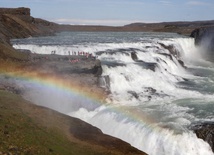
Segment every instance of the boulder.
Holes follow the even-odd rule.
[[[136,52],[131,52],[131,58],[135,61],[139,60],[138,59]]]
[[[94,75],[98,77],[102,75],[103,69],[102,71],[101,61],[97,59],[95,62],[95,64],[93,68],[92,67],[92,72]]]

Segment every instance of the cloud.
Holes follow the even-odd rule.
[[[162,0],[158,2],[162,4],[165,5],[172,5],[172,2],[166,0]]]
[[[206,6],[210,4],[205,2],[199,1],[190,1],[186,3],[188,4],[186,5],[199,6]]]

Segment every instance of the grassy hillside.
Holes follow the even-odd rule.
[[[88,124],[77,119],[66,116],[52,110],[34,105],[26,101],[19,96],[10,92],[0,90],[0,154],[34,154],[45,155],[49,154],[70,155],[96,155],[94,154],[101,155],[110,154],[115,155],[130,154],[143,154],[143,153],[133,148],[128,144],[121,141],[115,138],[105,135],[103,135],[99,129],[95,128]]]
[[[28,54],[23,52],[19,52],[17,51],[13,48],[7,43],[4,43],[0,42],[0,59],[9,60],[23,61],[27,61],[28,59]]]

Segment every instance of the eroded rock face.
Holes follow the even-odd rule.
[[[97,59],[95,62],[95,64],[93,68],[92,69],[92,73],[97,77],[101,76],[103,71],[102,69],[101,62],[101,61]]]
[[[0,8],[0,15],[5,14],[22,15],[26,15],[30,16],[30,8],[27,8],[21,7],[19,8]]]
[[[208,143],[209,143],[209,144],[211,147],[214,153],[214,122],[210,123],[205,123],[194,126],[193,129],[197,136],[197,137],[202,139]]]
[[[202,44],[204,40],[212,40],[214,37],[214,27],[208,27],[206,28],[202,28],[196,29],[191,33],[190,37],[196,38],[195,39],[195,43],[196,45],[200,45]]]
[[[202,28],[196,29],[191,33],[190,37],[196,38],[195,39],[195,45],[201,47],[199,48],[203,48],[202,49],[204,53],[203,53],[207,59],[207,60],[214,61],[214,27],[208,27],[206,28]]]
[[[14,51],[16,50],[12,48],[10,44],[10,39],[17,38],[23,38],[33,36],[45,35],[49,35],[53,34],[57,31],[58,27],[58,24],[57,24],[40,19],[30,16],[30,9],[28,8],[0,8],[0,57],[3,59],[8,59],[23,60],[22,56],[24,55],[22,53],[20,57],[20,52]],[[24,61],[26,60],[24,57]],[[26,57],[28,56],[23,56]]]
[[[169,46],[162,44],[164,43],[159,43],[162,47],[168,50],[175,58],[179,59],[181,56],[180,57],[180,52],[172,45],[167,45]]]
[[[49,35],[55,33],[58,28],[58,24],[57,24],[40,19],[34,18],[31,16],[30,15],[30,9],[28,8],[0,8],[0,40],[5,39],[8,43],[11,38],[23,38],[31,36],[44,35]]]

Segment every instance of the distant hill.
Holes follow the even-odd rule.
[[[186,35],[190,35],[192,31],[198,28],[205,27],[214,27],[214,20],[209,20],[211,21],[198,21],[186,22],[182,21],[172,22],[152,23],[134,23],[127,25],[123,26],[126,27],[128,29],[130,29],[142,31],[146,31],[161,32],[171,32],[178,33]]]
[[[102,26],[78,25],[60,25],[60,30],[75,31],[121,31],[119,32],[125,31],[136,32],[140,31],[151,32],[172,32],[186,35],[190,35],[192,31],[198,28],[205,27],[214,27],[214,20],[209,20],[211,21],[201,21],[183,22],[184,21],[171,22],[151,23],[132,23],[127,25],[121,26]]]

